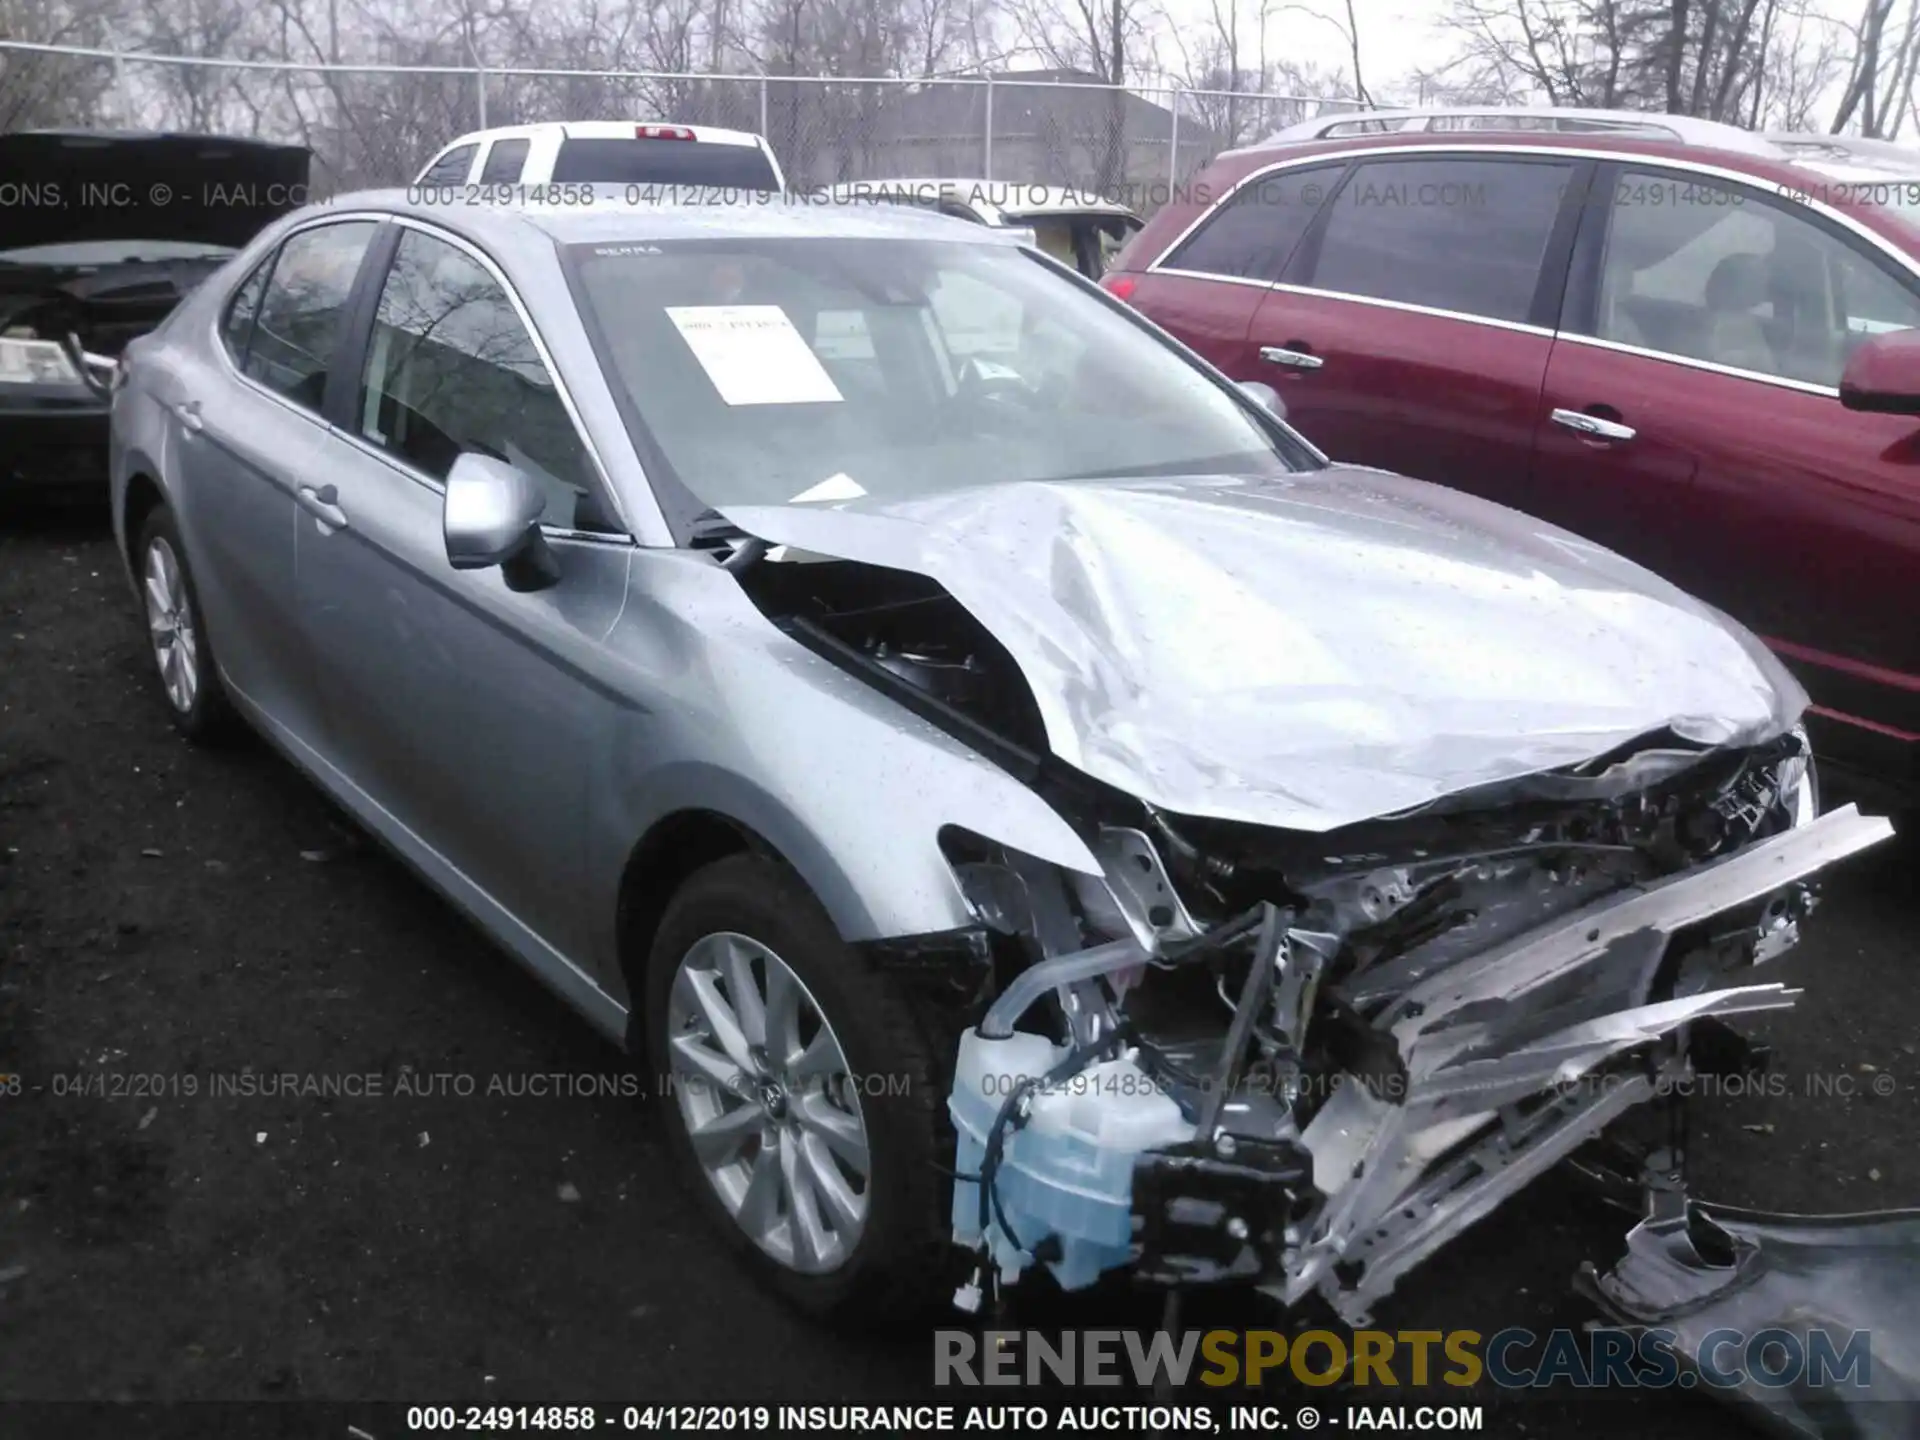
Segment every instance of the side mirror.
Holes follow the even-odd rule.
[[[448,561],[457,570],[477,570],[500,566],[509,589],[526,592],[547,587],[559,579],[558,565],[538,526],[547,506],[547,496],[534,478],[508,462],[471,452],[458,455],[447,477],[443,505],[443,530]]]
[[[1286,420],[1287,412],[1285,403],[1277,391],[1270,385],[1257,381],[1238,382],[1238,388],[1256,402],[1282,420]]]
[[[1859,346],[1848,360],[1841,378],[1839,390],[1842,407],[1853,411],[1920,416],[1920,330],[1906,329],[1876,335]]]

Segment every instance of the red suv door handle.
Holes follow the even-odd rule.
[[[1590,413],[1557,408],[1551,412],[1551,419],[1558,424],[1596,440],[1622,442],[1633,440],[1637,433],[1634,428]]]
[[[1317,370],[1324,365],[1323,359],[1311,353],[1310,349],[1302,341],[1290,341],[1286,347],[1263,346],[1260,351],[1261,358],[1270,363],[1303,370]]]

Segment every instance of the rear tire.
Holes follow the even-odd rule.
[[[169,715],[178,730],[196,744],[228,739],[238,728],[237,719],[224,691],[175,519],[167,506],[159,505],[144,519],[134,552],[136,581],[140,589],[150,645]]]
[[[940,1170],[943,1105],[927,1047],[892,979],[861,961],[796,874],[762,855],[735,855],[697,871],[670,901],[647,961],[644,1028],[669,1141],[688,1187],[726,1241],[764,1283],[809,1315],[840,1325],[885,1325],[931,1312],[954,1253],[946,1237],[950,1189]]]

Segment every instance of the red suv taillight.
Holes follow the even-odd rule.
[[[1137,287],[1137,280],[1133,275],[1117,274],[1110,274],[1102,278],[1101,284],[1114,296],[1124,301],[1129,300]]]
[[[653,139],[694,140],[696,137],[692,129],[684,126],[644,124],[636,126],[636,138]]]

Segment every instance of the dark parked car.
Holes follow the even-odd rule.
[[[180,300],[272,220],[305,203],[311,154],[301,147],[202,135],[36,131],[0,135],[0,190],[5,190],[5,229],[0,234],[0,501],[21,490],[85,486],[104,493],[108,436],[108,390],[118,356],[128,341],[155,328]]]
[[[1479,494],[1572,529],[1646,564],[1756,629],[1808,687],[1816,744],[1835,762],[1920,799],[1920,630],[1912,611],[1920,554],[1920,225],[1920,155],[1833,137],[1763,136],[1708,122],[1600,111],[1409,111],[1322,118],[1218,159],[1138,235],[1103,282],[1237,379],[1273,382],[1298,430],[1337,460],[1381,466]]]

